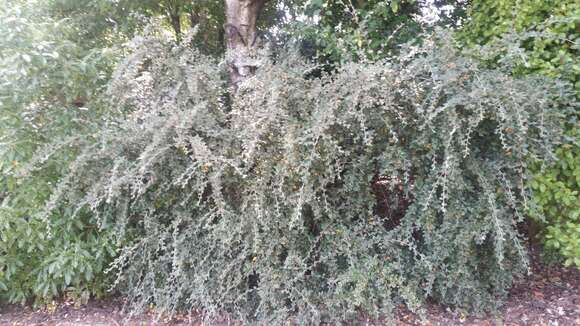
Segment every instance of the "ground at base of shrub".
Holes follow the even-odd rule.
[[[461,313],[435,305],[427,307],[426,319],[422,320],[419,316],[409,313],[402,309],[396,315],[396,325],[532,325],[580,325],[580,270],[572,268],[565,268],[558,266],[546,266],[536,263],[533,267],[533,273],[526,279],[522,280],[511,290],[509,299],[496,315],[479,318],[466,316]],[[131,317],[121,312],[122,300],[116,299],[106,299],[108,300],[92,301],[85,305],[78,307],[69,302],[60,302],[50,309],[33,310],[29,307],[9,305],[0,307],[0,325],[13,326],[19,325],[32,326],[40,325],[47,326],[65,326],[154,325],[205,325],[201,314],[183,315],[170,319],[157,316],[153,313]],[[388,322],[377,320],[367,320],[363,318],[354,324],[379,325],[392,325]],[[236,325],[225,317],[209,324],[211,325]]]
[[[512,325],[557,326],[580,325],[580,270],[573,268],[565,268],[561,266],[547,266],[535,263],[532,269],[533,273],[525,279],[518,282],[511,290],[508,300],[501,308],[496,315],[491,315],[484,318],[469,317],[441,306],[431,305],[427,308],[427,321],[422,321],[417,315],[400,312],[400,325],[487,325]]]

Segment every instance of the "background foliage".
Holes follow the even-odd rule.
[[[303,19],[293,24],[291,30],[294,36],[299,35],[303,43],[303,55],[315,57],[321,62],[337,64],[354,60],[377,60],[385,58],[396,58],[402,44],[421,41],[420,35],[436,26],[454,26],[465,18],[465,1],[456,1],[438,0],[434,1],[416,0],[363,1],[353,0],[327,1],[323,0],[311,0],[304,3]]]
[[[306,41],[308,45],[308,51],[312,51],[320,59],[335,62],[342,62],[354,59],[367,58],[374,59],[383,58],[397,49],[397,45],[413,40],[421,31],[420,23],[413,19],[413,15],[419,13],[420,5],[417,1],[352,1],[348,0],[340,1],[319,1],[307,1],[305,11],[307,19],[295,27]]]
[[[79,138],[88,136],[95,131],[104,110],[100,97],[106,86],[118,58],[123,52],[111,46],[123,37],[103,24],[101,17],[89,8],[95,20],[74,20],[58,17],[66,5],[62,0],[51,7],[39,7],[38,3],[27,1],[11,1],[11,5],[0,8],[0,32],[3,36],[0,43],[0,178],[0,296],[11,302],[23,302],[31,297],[40,300],[66,292],[85,301],[91,293],[101,294],[106,288],[103,271],[114,255],[116,246],[109,233],[101,232],[90,215],[84,214],[71,219],[71,209],[61,205],[48,217],[39,216],[56,183],[60,180],[67,164],[76,156]],[[45,162],[42,171],[30,170],[23,172],[30,164],[38,161]],[[42,149],[46,144],[60,143],[60,145]],[[47,16],[46,12],[55,12],[54,16]]]
[[[579,47],[580,5],[575,1],[559,1],[555,2],[502,0],[498,1],[477,0],[470,3],[469,14],[470,18],[462,29],[461,34],[463,40],[469,44],[492,44],[497,50],[496,55],[490,57],[492,63],[504,60],[507,52],[516,58],[517,63],[510,67],[514,75],[519,75],[536,73],[569,81],[574,84],[577,100],[580,93],[580,67],[578,63]],[[578,218],[580,213],[580,155],[578,124],[579,113],[577,109],[569,111],[562,108],[566,115],[567,143],[557,150],[558,161],[549,166],[539,162],[534,165],[535,176],[532,184],[538,211],[542,217],[539,222],[545,224],[539,233],[544,237],[546,248],[563,256],[565,264],[580,267],[580,222]]]

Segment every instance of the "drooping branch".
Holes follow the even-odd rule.
[[[236,89],[241,82],[254,74],[257,68],[257,64],[255,58],[253,58],[254,47],[256,46],[257,32],[256,24],[260,13],[264,5],[269,0],[225,0],[225,4],[226,24],[224,25],[226,45],[228,53],[227,60],[228,71],[231,85]]]

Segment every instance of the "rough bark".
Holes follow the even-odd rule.
[[[177,43],[181,42],[182,33],[181,18],[181,9],[178,3],[168,2],[166,9],[165,7],[166,14],[174,31],[176,38]]]
[[[264,5],[269,0],[225,0],[226,25],[224,26],[227,51],[227,63],[230,82],[234,89],[237,89],[240,83],[254,74],[258,66],[258,63],[255,57],[255,49],[257,45],[257,32],[256,25],[258,17]]]
[[[176,36],[176,40],[178,43],[181,42],[181,37],[182,33],[181,28],[181,19],[178,13],[172,13],[171,12],[170,17],[171,24]]]
[[[190,25],[192,28],[197,25],[198,25],[200,21],[200,17],[194,10],[192,6],[189,10],[188,14],[189,14]]]

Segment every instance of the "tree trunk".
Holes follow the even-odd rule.
[[[199,24],[200,19],[199,15],[194,11],[193,7],[190,7],[188,15],[189,13],[190,27],[192,28]]]
[[[170,2],[166,10],[166,14],[170,21],[170,23],[175,33],[177,43],[181,42],[182,31],[181,28],[181,9],[177,4],[173,4],[173,6]]]
[[[178,13],[176,14],[171,14],[170,17],[172,27],[174,30],[176,36],[176,40],[179,44],[181,41],[181,33],[182,35],[181,26],[181,19]]]
[[[259,15],[264,5],[267,0],[225,0],[225,5],[226,23],[224,27],[227,51],[226,59],[230,81],[230,83],[236,91],[239,84],[249,77],[253,75],[258,67],[258,63],[255,57],[255,52],[257,35],[256,24]]]

